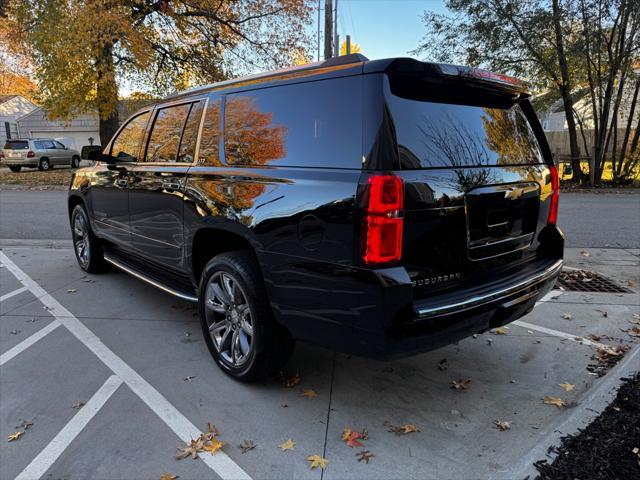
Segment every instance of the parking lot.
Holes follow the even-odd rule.
[[[427,354],[391,362],[375,362],[299,344],[285,375],[299,374],[302,382],[288,389],[280,378],[252,386],[232,381],[212,363],[201,336],[195,308],[118,271],[88,276],[77,267],[72,248],[4,247],[0,255],[0,435],[0,478],[159,478],[166,473],[184,478],[479,478],[522,478],[533,473],[532,466],[562,434],[577,430],[607,404],[621,376],[640,367],[639,341],[625,332],[640,309],[638,290],[631,294],[551,292],[532,314],[513,324],[502,334],[487,333]],[[600,271],[621,284],[638,285],[639,250],[570,250],[567,263]],[[176,449],[207,430],[208,421],[216,426],[225,445],[220,453],[200,453],[200,459],[175,460]],[[618,365],[600,379],[587,370],[599,343],[632,346]],[[363,447],[375,456],[367,463],[357,461],[356,453],[364,448],[350,448],[340,439],[344,428],[369,431]],[[385,421],[397,426],[413,424],[421,431],[400,436],[388,431]],[[310,469],[307,457],[316,453],[330,462],[324,471]],[[562,398],[566,408],[543,403],[543,396]],[[257,446],[244,454],[237,446],[247,439]],[[291,437],[295,449],[283,452],[278,446]],[[510,429],[501,432],[494,421],[509,421]],[[25,431],[16,441],[5,441],[14,431]],[[318,397],[301,396],[303,390],[314,390]],[[596,343],[585,339],[589,333],[601,337]],[[454,381],[467,385],[466,389],[451,388]],[[24,420],[34,424],[27,429],[19,428]],[[560,384],[575,385],[568,393]]]

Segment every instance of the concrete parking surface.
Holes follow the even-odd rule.
[[[287,389],[278,378],[255,386],[234,382],[214,365],[202,339],[195,309],[119,271],[87,276],[77,267],[72,249],[31,247],[4,247],[0,258],[0,478],[159,478],[164,472],[187,478],[372,478],[522,478],[533,473],[532,462],[545,457],[548,446],[589,421],[608,401],[620,377],[640,367],[639,339],[624,333],[640,310],[639,293],[619,294],[553,292],[529,315],[507,328],[505,336],[487,333],[423,355],[391,362],[376,362],[299,344],[285,373],[299,373],[302,383]],[[568,249],[568,264],[600,271],[623,285],[639,285],[640,250]],[[220,454],[200,453],[200,460],[175,460],[176,448],[207,429],[207,422],[214,423],[226,445]],[[623,360],[601,379],[586,371],[599,343],[631,345]],[[340,439],[344,427],[369,430],[365,448],[375,455],[368,464],[356,460],[357,449],[348,448]],[[399,436],[386,430],[385,421],[395,425],[415,424],[421,431]],[[310,470],[306,457],[315,453],[330,461],[325,471]],[[24,419],[33,423],[17,441],[6,441]],[[563,409],[542,403],[543,396],[560,397],[568,404]],[[251,439],[257,447],[243,455],[237,445]],[[296,449],[284,453],[277,446],[291,437]],[[450,388],[453,381],[471,380],[466,391]],[[511,429],[500,432],[493,423],[497,420],[510,422]],[[319,395],[313,399],[301,396],[302,389],[312,389]],[[595,344],[585,339],[590,333],[602,337]],[[567,382],[576,386],[568,393],[559,385]]]

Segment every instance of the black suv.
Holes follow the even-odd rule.
[[[370,61],[359,55],[350,55],[315,64],[237,79],[177,94],[130,117],[98,157],[95,166],[74,173],[68,203],[76,255],[82,269],[94,273],[108,263],[185,300],[198,303],[204,337],[216,363],[235,378],[252,381],[280,368],[289,356],[297,339],[345,352],[379,358],[423,352],[512,321],[531,311],[536,301],[552,287],[562,265],[564,238],[556,225],[559,185],[548,146],[522,81],[482,70],[401,58]]]

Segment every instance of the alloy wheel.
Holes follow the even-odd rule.
[[[74,246],[77,255],[82,267],[86,267],[89,263],[90,255],[89,231],[86,220],[83,214],[79,213],[74,218],[73,232],[74,236]]]
[[[253,324],[251,310],[244,291],[236,279],[229,273],[222,271],[217,271],[210,277],[205,294],[205,312],[208,328],[214,347],[219,355],[232,367],[241,367],[249,358],[253,345]]]

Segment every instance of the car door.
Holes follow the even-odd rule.
[[[38,142],[36,142],[36,146],[39,150],[37,153],[39,157],[45,157],[49,159],[50,166],[56,164],[56,150],[54,145],[51,140],[41,140]]]
[[[183,256],[184,248],[183,223],[184,190],[187,171],[195,159],[197,142],[205,99],[192,100],[158,106],[154,113],[154,118],[149,133],[143,162],[139,162],[132,167],[129,188],[129,219],[132,237],[132,245],[137,254],[163,267],[178,271],[184,271]]]
[[[55,152],[55,158],[54,163],[57,165],[69,165],[71,161],[71,156],[68,149],[61,143],[55,140],[52,140],[53,145]]]
[[[130,249],[131,243],[129,221],[129,189],[130,171],[139,159],[148,122],[151,116],[151,110],[141,112],[129,119],[117,133],[105,149],[104,153],[118,161],[111,166],[104,162],[100,162],[96,165],[91,189],[88,194],[88,198],[94,221],[94,227],[98,235],[126,249]]]

